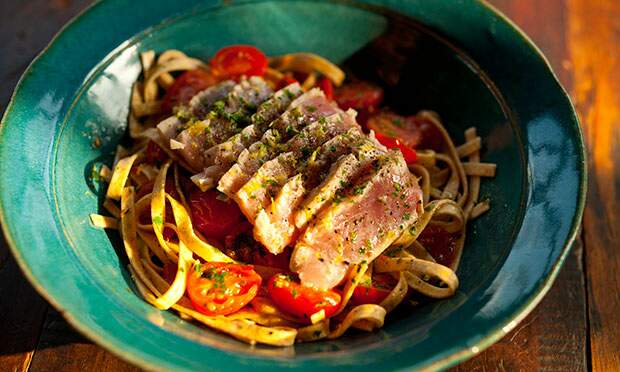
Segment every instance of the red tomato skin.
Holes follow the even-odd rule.
[[[361,82],[353,82],[342,86],[334,92],[334,98],[340,107],[344,110],[351,108],[358,110],[366,110],[370,108],[375,108],[379,106],[383,100],[384,96],[384,92],[382,88],[371,83],[359,81]]]
[[[198,311],[207,315],[227,315],[236,312],[253,300],[257,293],[263,279],[253,270],[252,265],[247,265],[218,262],[201,263],[201,268],[198,273],[194,267],[188,274],[187,293],[194,308]],[[218,279],[210,279],[202,276],[207,270],[211,270],[219,275]],[[208,303],[215,305],[215,309],[209,309]]]
[[[237,78],[243,75],[250,76],[262,76],[266,72],[268,64],[266,56],[256,47],[248,45],[232,45],[220,49],[215,55],[210,62],[211,66],[217,74],[224,78]]]
[[[367,304],[380,304],[389,294],[396,283],[393,277],[387,274],[374,274],[372,280],[372,284],[366,285],[361,284],[356,287],[351,298],[351,302],[356,305]]]
[[[406,118],[407,121],[417,127],[421,133],[418,148],[425,149],[432,149],[436,151],[442,151],[444,146],[444,142],[443,137],[440,131],[431,123],[423,119],[421,119],[415,116],[411,116]]]
[[[203,90],[217,83],[217,79],[213,75],[206,71],[201,69],[187,71],[178,77],[173,84],[168,89],[162,100],[162,111],[166,113],[170,113],[174,107],[183,104],[187,104],[194,95]]]
[[[290,279],[288,275],[282,274],[275,274],[269,281],[267,285],[267,289],[269,296],[278,308],[302,320],[309,321],[312,315],[324,309],[326,317],[330,317],[338,310],[341,300],[340,294],[332,290],[326,291],[320,291],[306,287]]]
[[[351,299],[352,304],[358,305],[365,304],[379,304],[389,295],[389,291],[382,290],[371,286],[370,287],[362,286],[357,286],[355,289]]]
[[[453,263],[456,258],[456,245],[457,235],[449,233],[440,227],[429,225],[422,232],[418,238],[418,240],[429,252],[438,263],[448,267]]]
[[[389,149],[399,149],[403,155],[404,159],[407,164],[411,164],[415,163],[417,159],[416,151],[401,143],[399,139],[389,137],[377,132],[375,136],[378,141]]]
[[[327,77],[323,77],[318,81],[317,85],[324,93],[326,98],[329,100],[333,100],[334,98],[334,88],[332,83]]]
[[[163,162],[167,160],[168,156],[164,150],[158,145],[153,141],[149,141],[146,148],[145,153],[145,159],[147,163],[152,164],[158,164]]]
[[[283,78],[281,79],[280,80],[276,86],[276,90],[282,89],[283,88],[289,85],[294,83],[298,83],[298,82],[295,78],[288,74],[285,74]]]
[[[170,284],[175,280],[176,274],[178,268],[176,264],[169,262],[165,264],[164,263],[162,276],[164,280]]]
[[[265,266],[280,269],[284,271],[289,271],[290,261],[292,251],[288,246],[283,252],[277,255],[272,254],[263,249],[259,250],[255,250],[254,253],[252,262],[257,265]]]
[[[203,69],[196,69],[192,70],[188,70],[175,79],[174,83],[167,90],[162,100],[161,110],[165,113],[170,113],[174,107],[183,104],[187,104],[194,95],[207,88],[218,83],[218,79],[211,73]]]
[[[242,221],[242,216],[240,210],[233,200],[229,200],[225,201],[218,199],[219,192],[215,190],[209,190],[205,192],[195,189],[189,194],[188,203],[190,207],[192,220],[194,225],[203,235],[223,241],[233,228]]]
[[[253,225],[247,221],[242,221],[239,223],[232,227],[232,229],[227,232],[224,239],[225,246],[228,247],[232,246],[236,238],[243,233],[247,233],[252,231]]]

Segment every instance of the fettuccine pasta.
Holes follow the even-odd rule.
[[[394,309],[408,305],[411,293],[431,299],[449,298],[459,289],[457,270],[464,246],[467,223],[491,209],[490,199],[479,200],[481,179],[495,176],[497,165],[480,161],[483,142],[473,126],[464,132],[465,142],[457,147],[435,112],[425,111],[406,118],[381,107],[383,89],[371,83],[349,80],[337,65],[313,53],[295,53],[267,58],[252,46],[224,47],[207,63],[177,50],[147,51],[139,56],[144,72],[132,88],[127,130],[134,143],[128,149],[119,145],[111,167],[104,166],[96,173],[108,186],[102,208],[110,215],[90,214],[93,227],[119,230],[138,294],[157,309],[174,311],[183,317],[245,342],[279,346],[337,338],[352,329],[369,332],[383,326]]]

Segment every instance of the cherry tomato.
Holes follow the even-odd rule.
[[[188,275],[187,292],[194,308],[198,311],[208,315],[227,315],[237,311],[247,304],[257,295],[261,282],[261,278],[253,269],[251,265],[246,265],[216,262],[196,263]]]
[[[219,197],[220,193],[215,190],[210,190],[203,192],[198,189],[195,189],[190,192],[188,201],[191,211],[192,221],[196,229],[207,237],[223,240],[230,231],[238,224],[242,221],[242,215],[237,205],[231,200],[224,201]]]
[[[378,107],[382,102],[384,95],[383,89],[380,87],[370,83],[369,82],[358,82],[353,82],[342,86],[334,92],[334,97],[339,106],[344,110],[351,108],[358,110],[365,110]]]
[[[163,97],[161,106],[162,110],[167,113],[171,112],[174,107],[179,105],[188,103],[195,94],[217,83],[218,79],[211,73],[203,69],[196,69],[187,71],[180,75],[168,89]]]
[[[238,224],[232,227],[232,229],[228,231],[225,237],[224,242],[226,247],[233,247],[237,238],[242,234],[247,233],[251,233],[253,225],[247,221],[242,221]]]
[[[168,156],[164,150],[158,145],[153,141],[149,141],[146,148],[145,153],[145,159],[147,163],[152,164],[158,164],[167,160]]]
[[[332,82],[327,78],[323,77],[318,81],[317,85],[324,93],[326,97],[328,100],[332,100],[334,97],[334,90]]]
[[[334,314],[338,308],[341,301],[341,295],[333,290],[325,291],[321,291],[311,288],[303,286],[288,275],[284,274],[275,274],[269,281],[267,287],[268,294],[274,303],[282,310],[301,319],[309,321],[311,316],[321,310],[325,310],[325,316],[328,317]]]
[[[426,149],[432,149],[436,151],[442,151],[444,144],[443,137],[437,127],[425,119],[414,116],[406,117],[406,121],[409,126],[413,126],[418,128],[420,132],[420,139],[417,148]]]
[[[387,137],[394,138],[398,138],[402,144],[413,149],[417,148],[421,140],[421,132],[416,122],[407,120],[407,118],[388,112],[383,111],[376,114],[369,118],[367,124],[368,128]]]
[[[351,298],[351,302],[355,305],[368,304],[379,304],[387,297],[395,285],[396,283],[395,279],[388,274],[374,274],[370,283],[360,283],[355,289]]]
[[[275,255],[262,249],[256,249],[253,255],[252,262],[257,265],[266,266],[281,269],[285,271],[289,271],[291,253],[291,249],[287,247],[281,254]]]
[[[178,268],[176,264],[169,262],[167,262],[163,267],[163,271],[162,276],[164,280],[170,284],[175,280],[176,274]]]
[[[389,137],[378,132],[374,134],[377,140],[389,149],[399,149],[403,155],[406,163],[409,164],[415,163],[417,159],[417,155],[415,151],[411,148],[403,144],[399,138],[395,138]]]
[[[446,266],[450,266],[456,258],[456,245],[457,235],[448,233],[445,229],[440,227],[429,225],[422,232],[418,238],[418,241],[424,246],[437,262]]]
[[[287,73],[287,75],[286,73],[282,79],[280,79],[280,80],[276,86],[277,91],[278,90],[283,88],[291,84],[298,82],[293,76]]]
[[[268,64],[266,56],[260,50],[253,46],[245,45],[235,45],[222,48],[218,51],[210,62],[211,66],[217,74],[225,78],[235,78],[242,75],[251,76],[261,76],[265,73]]]

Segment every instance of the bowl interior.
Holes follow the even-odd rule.
[[[118,48],[93,69],[82,85],[55,139],[52,182],[60,222],[77,263],[92,279],[93,284],[126,310],[121,316],[130,322],[134,319],[146,319],[174,334],[228,351],[288,359],[295,355],[297,359],[337,356],[343,364],[347,364],[348,352],[384,347],[388,343],[396,346],[405,338],[409,346],[430,339],[424,348],[440,345],[440,336],[428,331],[459,308],[479,286],[490,282],[509,253],[523,214],[524,199],[527,191],[525,162],[520,132],[499,92],[471,58],[432,31],[405,17],[378,9],[347,4],[309,3],[304,2],[278,3],[265,2],[198,11],[161,24],[136,36]],[[251,347],[214,332],[183,321],[173,314],[156,310],[136,296],[127,271],[124,251],[117,235],[92,228],[88,221],[88,214],[99,211],[103,192],[92,171],[102,164],[110,164],[116,144],[124,141],[131,85],[140,75],[139,51],[179,49],[194,57],[206,59],[223,46],[236,43],[254,44],[270,55],[299,51],[315,52],[341,64],[357,76],[380,83],[387,89],[388,102],[399,113],[412,114],[424,108],[438,112],[457,144],[462,143],[464,129],[475,125],[484,142],[483,161],[498,163],[497,178],[482,181],[481,198],[491,199],[492,209],[469,226],[466,244],[458,274],[461,285],[456,295],[449,299],[430,303],[414,309],[404,308],[390,316],[385,327],[374,333],[351,333],[338,340],[298,345],[285,349]],[[103,144],[99,147],[93,146],[96,139]]]

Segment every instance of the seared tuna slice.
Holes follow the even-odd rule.
[[[240,133],[235,134],[226,141],[210,148],[205,153],[205,164],[206,168],[200,173],[191,178],[201,189],[205,190],[214,186],[221,177],[234,163],[241,152],[255,142],[260,140],[260,138],[267,129],[269,124],[283,113],[293,100],[301,94],[301,88],[298,83],[294,83],[278,91],[268,100],[260,104],[257,112],[251,116],[251,124],[243,129]]]
[[[288,109],[277,119],[270,124],[270,129],[265,132],[260,141],[254,143],[240,153],[236,163],[223,175],[218,184],[219,190],[231,197],[241,188],[264,163],[283,151],[287,151],[286,146],[282,146],[287,140],[295,136],[305,126],[316,121],[321,117],[325,117],[341,111],[335,104],[326,100],[323,93],[318,89],[312,89],[292,102]]]
[[[175,138],[184,128],[188,117],[192,117],[196,119],[202,119],[209,113],[216,102],[225,98],[233,89],[236,84],[233,80],[227,80],[214,86],[208,88],[198,93],[191,99],[188,107],[180,107],[176,109],[179,110],[178,115],[171,116],[161,122],[157,125],[160,135],[167,144],[170,139]]]
[[[323,290],[333,288],[343,279],[350,265],[371,261],[384,251],[410,224],[418,218],[418,207],[421,203],[422,193],[416,179],[409,171],[400,152],[392,151],[387,155],[378,157],[359,172],[360,176],[351,183],[342,188],[333,200],[331,205],[323,209],[316,218],[308,226],[296,243],[291,259],[291,270],[297,272],[303,285]]]
[[[260,210],[271,204],[271,201],[279,189],[290,177],[299,172],[305,158],[309,157],[316,148],[333,136],[346,131],[353,126],[358,126],[354,119],[343,113],[333,115],[327,118],[322,118],[305,127],[294,137],[283,146],[291,151],[279,155],[263,164],[247,183],[243,185],[233,198],[237,201],[241,209],[252,222]],[[259,185],[269,189],[269,193],[258,190]]]
[[[266,247],[271,253],[278,254],[293,240],[295,235],[294,212],[303,200],[308,190],[318,185],[320,180],[329,169],[330,164],[337,160],[337,154],[331,156],[334,145],[326,145],[336,138],[340,138],[343,133],[356,132],[362,137],[361,129],[355,121],[355,114],[348,112],[336,114],[305,127],[300,133],[287,143],[288,147],[298,152],[299,158],[305,160],[299,164],[302,166],[290,170],[290,178],[276,197],[271,207],[260,211],[256,218],[254,230],[254,237]],[[348,159],[345,164],[355,159],[354,155],[352,159]],[[333,176],[340,176],[339,172]],[[288,190],[293,192],[284,192]]]
[[[193,116],[199,118],[205,118],[216,102],[226,97],[231,92],[236,85],[235,81],[227,80],[196,94],[190,101],[189,106],[189,113]]]
[[[281,186],[287,179],[291,169],[294,169],[297,162],[296,155],[292,152],[281,154],[277,157],[264,163],[259,169],[241,189],[235,194],[234,198],[242,211],[252,223],[260,210],[269,206],[272,200]]]
[[[251,115],[256,109],[257,105],[265,100],[272,93],[265,81],[260,78],[253,77],[248,80],[242,80],[239,84],[235,85],[224,101],[220,100],[214,103],[211,110],[204,120],[194,121],[174,139],[179,143],[179,152],[188,163],[197,171],[204,169],[206,164],[205,150],[224,141],[240,131],[244,127],[249,124]]]
[[[387,153],[387,149],[375,140],[358,132],[350,131],[340,136],[335,138],[324,145],[325,149],[307,172],[308,176],[307,189],[311,190],[295,212],[293,219],[297,228],[302,229],[318,212],[321,208],[332,200],[342,185],[348,183],[366,164],[379,156]],[[329,173],[323,177],[321,176],[326,168],[332,163],[334,158],[341,154],[350,154],[343,157],[329,169]],[[312,175],[319,175],[319,177],[312,177]]]

